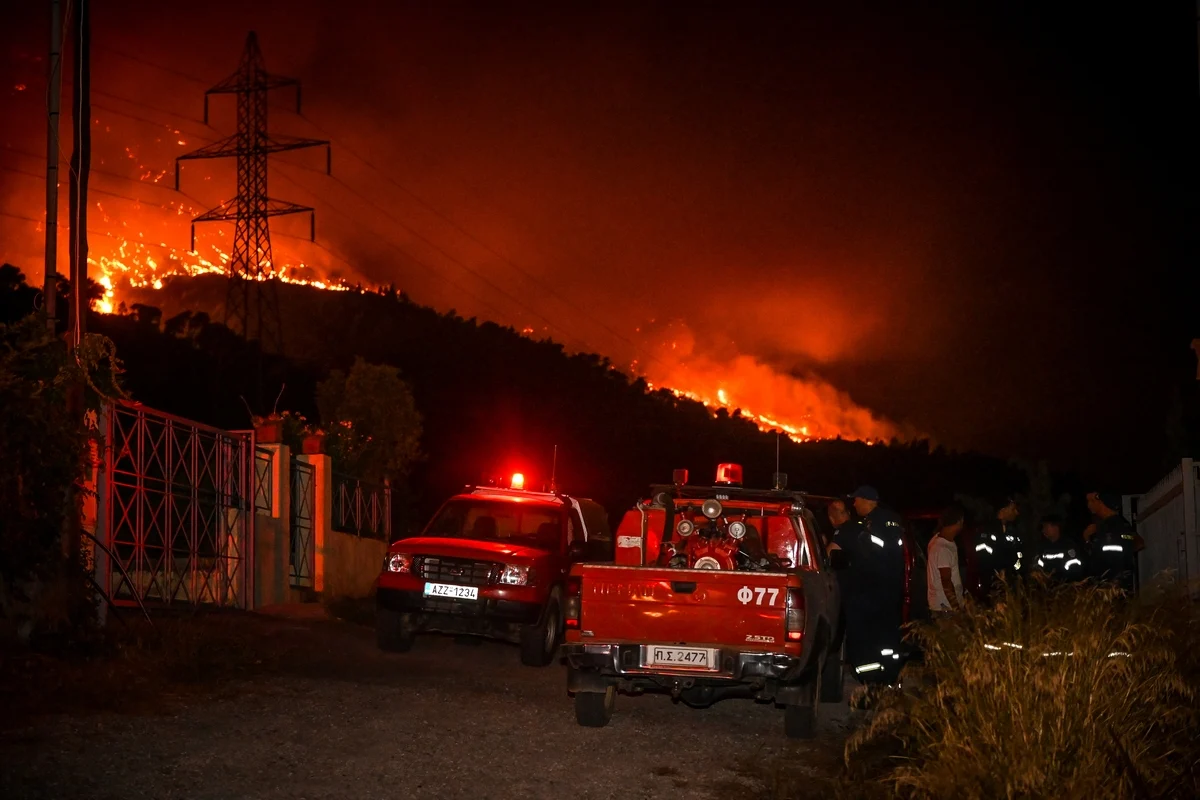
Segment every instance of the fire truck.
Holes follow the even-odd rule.
[[[532,666],[547,666],[556,655],[563,628],[563,600],[568,571],[575,561],[612,561],[612,536],[604,510],[591,500],[553,492],[525,491],[523,476],[517,474],[508,488],[468,486],[464,492],[447,500],[419,536],[399,540],[389,547],[377,585],[377,643],[384,652],[405,652],[410,650],[418,633],[435,632],[494,638],[519,644],[522,663]]]
[[[652,486],[651,495],[626,513],[616,532],[616,556],[614,564],[579,563],[572,567],[567,586],[565,655],[569,666],[568,691],[573,694],[577,721],[582,726],[600,727],[610,722],[618,693],[665,692],[690,706],[703,707],[732,696],[772,702],[783,708],[785,734],[796,739],[815,736],[820,702],[841,702],[843,681],[839,591],[833,570],[845,567],[840,552],[826,553],[804,493],[785,490],[786,476],[776,475],[775,488],[766,491],[743,488],[741,465],[721,464],[713,486],[688,486],[686,471],[677,470],[672,485]]]

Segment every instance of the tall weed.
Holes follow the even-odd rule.
[[[883,748],[888,752],[879,781],[902,796],[940,798],[1123,798],[1200,796],[1200,715],[1197,711],[1197,612],[1178,592],[1162,594],[1152,605],[1137,605],[1112,589],[1092,585],[1057,587],[1037,579],[1005,589],[992,607],[973,605],[947,619],[911,628],[910,635],[924,652],[924,663],[906,667],[901,688],[887,689],[873,699],[871,721],[847,741],[847,766],[860,768]]]

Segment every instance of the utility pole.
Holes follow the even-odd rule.
[[[88,177],[90,168],[90,0],[76,0],[76,9],[71,28],[71,38],[74,45],[72,116],[73,133],[69,201],[69,221],[71,306],[69,317],[68,349],[73,357],[77,357],[86,326],[87,302],[86,298],[88,245],[87,238]],[[66,501],[68,510],[61,539],[62,553],[68,565],[80,557],[82,537],[82,511],[79,494],[73,484],[67,491]],[[82,424],[84,415],[84,385],[74,381],[67,391],[67,409],[70,417]]]
[[[56,332],[58,203],[59,125],[61,99],[61,81],[62,13],[60,0],[51,0],[50,47],[48,63],[48,96],[46,212],[44,284],[43,295],[51,336]]]
[[[77,0],[72,34],[75,50],[73,81],[73,106],[72,117],[74,146],[71,161],[70,202],[70,278],[72,289],[72,306],[70,316],[70,347],[73,353],[78,349],[85,331],[88,306],[86,298],[88,244],[87,238],[88,182],[91,155],[90,150],[90,0]]]
[[[277,274],[273,261],[268,223],[269,217],[302,213],[310,213],[310,237],[315,240],[315,209],[268,197],[268,154],[320,146],[325,146],[327,174],[331,173],[330,141],[268,134],[268,92],[275,88],[296,87],[296,113],[300,113],[301,92],[299,80],[267,73],[255,32],[249,32],[237,71],[205,93],[204,120],[208,124],[210,95],[235,94],[237,98],[237,132],[223,140],[178,157],[176,164],[176,190],[179,186],[180,162],[186,160],[237,157],[237,196],[192,219],[191,249],[195,250],[195,222],[234,221],[235,231],[229,268],[231,281],[226,302],[226,323],[248,341],[257,340],[259,353],[258,402],[262,402],[262,351],[282,352],[283,345],[278,303]]]

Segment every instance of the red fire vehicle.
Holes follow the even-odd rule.
[[[513,488],[471,487],[446,502],[419,536],[397,541],[389,547],[377,587],[377,640],[381,650],[403,653],[412,647],[416,634],[428,631],[483,636],[519,643],[522,663],[543,667],[555,657],[562,632],[564,588],[571,563],[583,560],[612,560],[612,541],[605,511],[592,501],[556,493],[523,491],[520,476],[514,476]]]
[[[842,700],[841,603],[833,569],[843,567],[839,552],[827,556],[803,493],[784,490],[785,476],[777,476],[776,490],[743,489],[740,465],[721,464],[716,486],[688,486],[685,471],[677,470],[674,485],[652,487],[652,496],[627,512],[617,531],[616,563],[609,565],[582,563],[572,567],[566,606],[566,654],[569,666],[568,690],[574,694],[576,717],[580,725],[599,727],[611,720],[617,692],[666,691],[690,706],[703,707],[727,697],[746,697],[783,706],[786,734],[799,738],[815,735],[818,703]]]

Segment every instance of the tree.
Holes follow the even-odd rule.
[[[121,394],[116,382],[120,369],[111,341],[94,334],[86,336],[74,358],[63,343],[48,331],[44,313],[34,313],[10,324],[0,324],[0,463],[0,597],[3,616],[16,622],[24,638],[36,627],[44,630],[84,624],[91,606],[86,601],[86,580],[78,553],[63,554],[63,533],[69,525],[79,525],[81,508],[70,499],[79,497],[91,462],[89,440],[100,435],[94,428],[99,408],[106,397]],[[68,394],[83,386],[85,414],[68,411]]]
[[[365,480],[377,482],[384,478],[401,479],[406,478],[413,464],[419,459],[423,420],[416,407],[411,390],[395,367],[370,364],[358,356],[348,374],[335,369],[317,386],[317,403],[326,437],[326,447],[340,470],[352,473]]]

